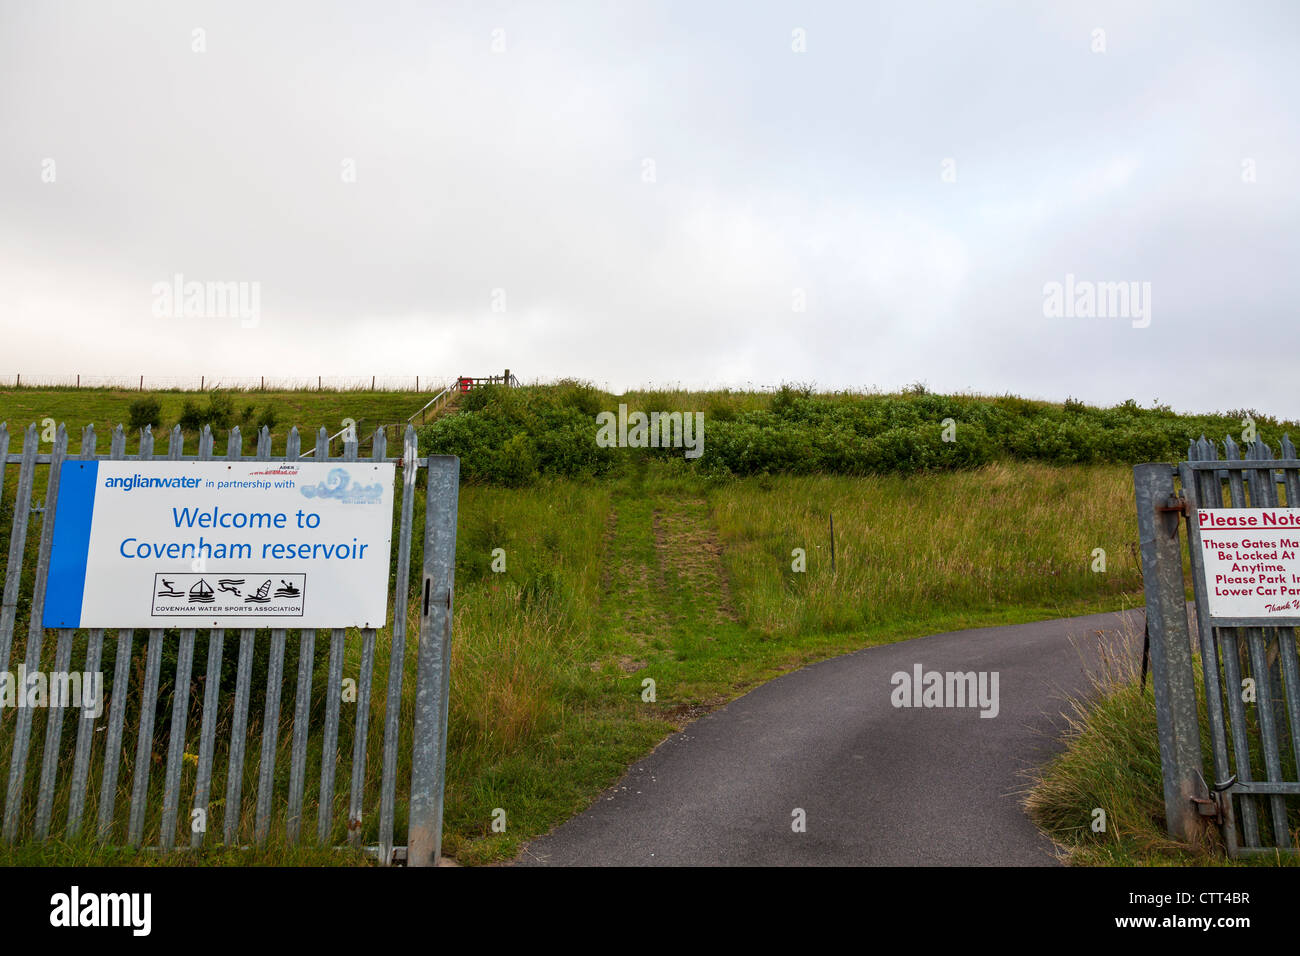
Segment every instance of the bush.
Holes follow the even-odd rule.
[[[150,396],[141,398],[131,402],[128,412],[128,426],[131,431],[139,431],[148,426],[154,426],[161,425],[161,401],[155,397]]]
[[[200,432],[206,424],[215,429],[230,429],[236,422],[234,399],[230,396],[215,389],[209,394],[207,408],[200,407],[195,401],[187,399],[183,404],[181,414],[178,423],[184,432]]]
[[[216,390],[210,392],[206,423],[211,425],[215,429],[228,429],[236,423],[234,400],[231,396]]]
[[[183,404],[181,413],[177,423],[184,432],[200,432],[207,421],[206,412],[194,400],[186,399]]]
[[[942,395],[914,385],[902,395],[817,394],[808,386],[785,384],[766,401],[731,393],[703,393],[706,424],[703,457],[684,460],[681,448],[601,448],[595,444],[595,414],[616,409],[620,400],[582,382],[566,381],[552,387],[482,388],[464,397],[460,412],[434,421],[419,432],[422,451],[459,456],[465,480],[511,485],[527,484],[540,476],[603,476],[623,468],[634,480],[652,460],[675,461],[684,473],[719,479],[734,475],[912,473],[925,470],[975,467],[992,460],[1020,459],[1062,464],[1176,461],[1185,456],[1189,439],[1239,432],[1246,412],[1198,416],[1178,415],[1160,404],[1144,410],[1133,400],[1103,410],[1070,398],[1063,406],[1008,395],[991,398]],[[650,412],[681,408],[682,392],[639,393],[631,410]],[[1260,436],[1275,449],[1286,423],[1255,413]],[[943,442],[945,418],[956,422],[955,441]]]
[[[494,466],[492,470],[496,480],[510,487],[521,487],[532,483],[538,476],[537,458],[533,444],[525,433],[518,433],[505,442],[494,454]]]

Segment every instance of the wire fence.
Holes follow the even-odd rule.
[[[217,390],[258,391],[298,391],[305,390],[338,391],[440,392],[455,375],[365,376],[317,376],[313,377],[209,375],[184,376],[117,375],[47,374],[19,372],[0,372],[0,387],[31,388],[76,388],[151,391],[206,391]]]

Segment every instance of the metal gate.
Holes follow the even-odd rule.
[[[1255,619],[1211,618],[1205,580],[1198,508],[1300,508],[1300,460],[1288,436],[1282,439],[1280,459],[1261,440],[1247,446],[1244,458],[1234,440],[1227,438],[1221,460],[1216,445],[1203,437],[1189,446],[1188,460],[1177,465],[1140,465],[1135,468],[1135,485],[1168,831],[1179,839],[1194,840],[1208,817],[1219,824],[1230,856],[1296,852],[1295,832],[1300,818],[1300,666],[1294,622],[1300,615],[1281,617],[1276,625]],[[1180,516],[1186,523],[1196,616],[1196,642],[1191,641],[1186,611],[1183,549],[1179,533]],[[1198,652],[1214,779],[1205,780],[1194,659]]]
[[[43,742],[35,774],[34,708],[0,708],[0,770],[7,761],[0,842],[91,839],[140,847],[148,834],[164,852],[175,848],[179,829],[197,849],[222,820],[215,841],[230,846],[314,840],[327,846],[345,831],[347,844],[364,847],[384,864],[437,865],[441,846],[459,460],[451,456],[418,457],[415,428],[407,426],[401,457],[387,457],[384,431],[376,431],[369,460],[396,463],[402,480],[391,625],[350,635],[342,628],[329,630],[328,670],[324,682],[316,681],[316,630],[300,630],[291,729],[280,735],[287,629],[239,629],[234,692],[223,700],[221,683],[226,630],[150,629],[143,649],[130,629],[117,630],[111,697],[101,719],[78,713],[73,746],[65,747],[63,707],[45,707]],[[60,466],[69,455],[67,431],[60,425],[44,453],[37,425],[26,429],[21,453],[10,453],[10,434],[0,423],[0,512],[13,507],[0,614],[0,676],[9,671],[11,651],[19,651],[25,675],[41,672],[46,632],[41,626],[58,498]],[[200,461],[215,459],[213,433],[206,427],[198,438],[197,454],[185,455],[181,428],[172,429],[166,454],[155,455],[152,431],[143,429],[137,454],[128,455],[122,426],[114,430],[108,455],[96,454],[96,434],[90,426],[82,432],[79,459]],[[84,673],[100,673],[106,630],[57,629],[52,671],[67,674],[76,649],[84,648]],[[289,431],[283,456],[272,456],[269,429],[260,430],[255,455],[243,456],[240,429],[230,430],[224,460],[297,461],[302,457],[298,429]],[[260,759],[254,775],[245,767],[255,658],[267,671],[261,711]],[[153,751],[164,651],[174,653],[175,668],[165,760]],[[205,632],[207,648],[196,754],[188,753],[195,639]],[[418,472],[427,470],[421,581],[414,595],[411,588]],[[370,719],[377,636],[389,646],[385,706]],[[330,457],[330,438],[323,427],[314,441],[314,460],[358,461],[357,436],[343,442],[341,457]],[[349,798],[345,817],[336,810],[335,781],[347,749],[351,750]],[[407,846],[393,845],[400,808],[399,779],[407,781]],[[344,672],[355,669],[355,716],[342,722]],[[418,636],[413,654],[407,647],[408,612],[418,597]],[[7,465],[18,465],[16,490],[8,500],[4,495]],[[130,730],[136,739],[128,792],[119,765],[130,759]],[[367,761],[374,751],[383,753],[378,781]],[[224,763],[224,797],[212,797]],[[303,823],[312,802],[316,809],[316,827]],[[242,804],[246,786],[257,793],[253,805]],[[15,641],[16,625],[26,622],[26,638]],[[403,698],[403,684],[414,679],[414,694]],[[340,723],[352,746],[340,747]],[[39,521],[39,542],[29,532]],[[161,783],[152,767],[162,763]],[[183,801],[189,812],[178,824]]]

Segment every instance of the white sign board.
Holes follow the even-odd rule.
[[[289,628],[382,627],[386,624],[395,467],[391,462],[270,462],[68,461],[62,465],[43,625],[50,627],[166,627]]]
[[[1211,618],[1277,619],[1279,624],[1294,623],[1286,619],[1300,620],[1300,509],[1262,508],[1258,509],[1202,509],[1197,512],[1202,561]]]

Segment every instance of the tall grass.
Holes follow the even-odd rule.
[[[1029,782],[1023,802],[1032,819],[1061,846],[1068,861],[1078,865],[1223,865],[1226,861],[1222,839],[1216,828],[1208,828],[1190,844],[1173,839],[1167,834],[1155,699],[1150,674],[1143,685],[1141,675],[1143,637],[1133,626],[1116,636],[1090,671],[1089,691],[1066,699],[1065,751],[1039,769],[1026,773]],[[1266,779],[1258,729],[1253,713],[1245,730],[1251,745],[1250,761],[1258,779]],[[1202,755],[1212,754],[1208,716],[1204,705],[1198,708]],[[1242,863],[1298,865],[1300,857],[1281,855],[1242,859]],[[1205,700],[1200,655],[1194,656],[1195,682],[1198,699]],[[1300,807],[1289,811],[1293,845],[1300,834]],[[1294,759],[1284,753],[1283,779],[1294,779]],[[1267,821],[1264,801],[1259,801],[1261,821]]]
[[[845,631],[961,613],[988,613],[1004,607],[1059,608],[1140,592],[1131,471],[1121,466],[1056,467],[1033,463],[991,465],[964,472],[875,477],[787,476],[724,484],[712,493],[714,510],[743,617],[760,634],[788,636],[811,630]],[[807,572],[792,571],[794,548],[806,551]],[[834,517],[836,572],[830,570],[830,522]],[[1098,548],[1105,551],[1105,571],[1093,571]]]

